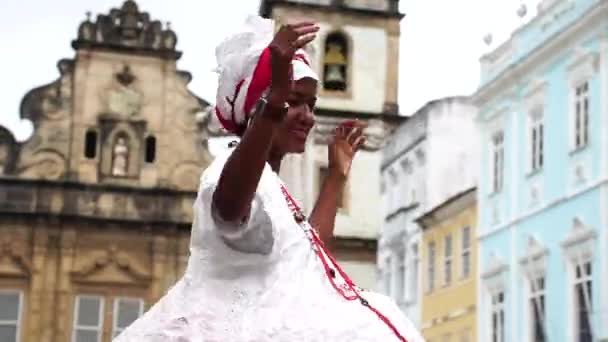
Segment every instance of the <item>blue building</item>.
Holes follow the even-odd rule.
[[[481,58],[482,80],[473,100],[479,109],[478,121],[481,132],[480,183],[478,188],[479,218],[479,252],[478,335],[480,341],[562,341],[566,342],[608,341],[608,0],[545,0],[540,3],[537,15],[513,33],[508,41]]]

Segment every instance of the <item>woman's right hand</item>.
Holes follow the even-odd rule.
[[[315,38],[319,28],[315,23],[308,21],[304,21],[291,24],[282,25],[270,44],[269,48],[271,55],[271,61],[272,77],[271,90],[269,96],[269,102],[275,105],[282,106],[286,101],[289,95],[292,79],[292,62],[295,52],[309,43]]]

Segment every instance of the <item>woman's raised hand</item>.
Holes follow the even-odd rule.
[[[315,38],[319,28],[313,21],[300,21],[281,26],[269,46],[271,57],[272,80],[270,96],[269,100],[275,104],[280,106],[286,101],[291,87],[292,77],[292,62],[295,52],[309,43]]]

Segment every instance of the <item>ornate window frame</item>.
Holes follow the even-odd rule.
[[[573,290],[576,283],[576,267],[582,265],[587,262],[592,262],[596,252],[594,246],[595,241],[597,238],[597,231],[587,225],[578,217],[574,217],[572,223],[572,227],[565,239],[561,242],[561,246],[565,263],[568,280],[567,313],[567,320],[569,323],[567,327],[567,335],[571,338],[575,338],[575,330],[577,324],[575,320],[576,314],[575,309],[575,291]],[[589,317],[590,326],[592,331],[594,331],[594,322],[593,317]]]
[[[545,284],[547,276],[547,266],[549,254],[549,250],[543,245],[539,241],[535,236],[531,235],[528,238],[525,253],[519,260],[520,266],[522,273],[522,277],[524,293],[523,313],[524,331],[527,332],[525,340],[534,341],[533,331],[531,324],[532,319],[529,304],[531,297],[541,290],[533,287],[537,285],[538,280],[542,278]],[[543,334],[545,334],[545,340],[548,340],[546,334],[546,317],[540,317],[543,321]],[[546,285],[544,286],[543,292],[546,291]],[[543,313],[547,312],[544,309]],[[534,303],[537,305],[540,303]]]
[[[576,127],[575,123],[576,117],[576,88],[586,82],[588,86],[587,94],[589,106],[591,112],[591,104],[590,93],[591,87],[590,80],[597,74],[599,66],[599,54],[583,47],[577,47],[574,52],[570,62],[567,67],[568,79],[568,125],[569,147],[569,152],[572,153],[584,149],[589,145],[589,131],[590,126],[587,121],[587,129],[586,144],[577,147],[575,140],[576,134]]]
[[[503,294],[503,302],[502,306],[503,314],[506,318],[506,314],[504,309],[506,305],[506,299],[508,294],[507,289],[507,275],[509,268],[507,264],[495,253],[492,253],[488,259],[488,263],[481,274],[481,278],[483,286],[482,306],[480,322],[482,326],[489,327],[487,330],[482,330],[483,336],[479,339],[490,341],[492,340],[492,333],[493,335],[491,320],[488,319],[493,313],[494,308],[492,303],[493,297],[501,293]],[[506,330],[503,325],[503,334]],[[499,342],[504,342],[504,340],[499,340]]]
[[[486,151],[487,159],[487,194],[490,196],[500,193],[503,187],[504,189],[505,159],[506,154],[505,151],[505,119],[504,117],[508,111],[506,107],[491,115],[493,116],[488,119],[485,141],[487,141],[488,150]],[[494,165],[494,159],[495,145],[494,141],[498,135],[502,135],[502,160],[501,185],[498,189],[494,186],[495,182]]]
[[[532,155],[535,151],[533,144],[532,134],[532,130],[536,130],[540,128],[543,132],[543,139],[538,143],[539,153],[540,153],[539,158],[544,159],[544,120],[544,114],[546,105],[545,101],[547,92],[547,82],[542,79],[536,79],[530,83],[529,88],[525,95],[525,113],[526,122],[525,139],[526,173],[530,175],[543,169],[544,160],[538,165],[534,165],[532,161],[533,157]]]

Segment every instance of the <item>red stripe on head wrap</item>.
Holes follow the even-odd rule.
[[[299,60],[303,62],[310,67],[310,63],[309,62],[304,54],[296,54],[293,58]]]
[[[234,133],[236,133],[236,127],[234,122],[230,120],[225,119],[221,114],[219,109],[216,105],[215,108],[215,113],[221,125],[228,131]]]
[[[271,65],[271,56],[269,48],[266,48],[262,53],[254,71],[246,96],[244,106],[245,114],[248,120],[250,111],[266,89],[270,86],[272,74]]]

